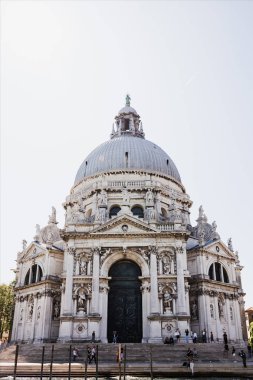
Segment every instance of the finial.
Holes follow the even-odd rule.
[[[128,93],[126,96],[126,106],[130,107],[130,103],[131,99]]]

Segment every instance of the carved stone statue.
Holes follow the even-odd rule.
[[[70,205],[67,205],[66,210],[66,224],[69,223],[71,223],[72,219],[72,210]]]
[[[22,241],[22,245],[24,251],[27,247],[27,241],[25,239]]]
[[[191,316],[193,320],[199,319],[198,318],[198,307],[196,302],[195,299],[191,306]]]
[[[163,263],[163,274],[165,274],[166,275],[171,274],[171,262],[169,258],[170,257],[165,256],[167,257],[164,257],[162,261]]]
[[[58,319],[60,315],[60,303],[57,299],[54,304],[53,315],[53,319]]]
[[[99,207],[101,205],[107,205],[107,192],[104,190],[102,190],[100,194],[98,196],[98,203]]]
[[[130,197],[128,192],[126,188],[125,187],[122,191],[123,202],[128,203],[129,203]]]
[[[36,229],[36,233],[34,237],[34,241],[38,241],[37,242],[40,240],[40,225],[38,224],[37,223],[35,227]]]
[[[32,319],[33,313],[33,309],[34,307],[33,302],[30,302],[28,305],[28,314],[27,318],[30,322]]]
[[[78,293],[77,308],[78,311],[82,311],[86,312],[86,295],[85,291],[83,287],[81,287]]]
[[[163,301],[164,311],[168,313],[169,312],[171,312],[172,308],[172,296],[167,289],[164,294]]]
[[[224,316],[223,303],[221,299],[220,300],[219,298],[218,303],[219,317],[223,317]]]
[[[228,248],[232,251],[233,251],[232,238],[229,238],[228,241]]]
[[[82,260],[79,262],[79,271],[80,275],[87,275],[87,262]]]
[[[131,99],[128,93],[126,96],[126,106],[130,107],[130,103]]]
[[[202,204],[199,208],[199,218],[203,218],[204,216],[204,212]]]
[[[153,193],[151,189],[148,189],[147,193],[146,194],[146,203],[151,204],[153,204],[154,198],[154,197]]]
[[[57,224],[56,217],[56,210],[54,206],[52,206],[52,212],[50,216],[49,215],[49,219],[48,224],[54,223],[52,224]]]

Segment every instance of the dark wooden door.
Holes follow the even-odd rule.
[[[109,281],[109,286],[110,288],[108,296],[108,342],[112,342],[113,331],[117,331],[118,337],[118,342],[127,343],[141,342],[142,338],[142,300],[140,287],[141,283],[138,278],[141,274],[140,268],[135,263],[125,260],[115,263],[110,269],[109,276],[113,278]]]

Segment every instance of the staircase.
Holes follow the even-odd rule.
[[[150,376],[152,370],[156,376],[174,375],[178,376],[189,373],[189,369],[182,366],[183,362],[187,360],[186,355],[188,348],[196,347],[198,356],[195,362],[195,367],[201,375],[211,377],[211,373],[218,374],[226,372],[235,374],[238,374],[238,370],[249,375],[249,371],[253,375],[252,359],[248,363],[248,367],[246,370],[242,368],[242,361],[238,354],[241,347],[235,344],[237,354],[234,358],[231,353],[231,345],[229,354],[223,355],[224,348],[223,344],[215,343],[212,344],[208,343],[189,344],[179,343],[174,345],[156,344],[131,344],[129,343],[120,345],[126,350],[126,363],[120,366],[116,359],[119,346],[118,344],[102,344],[97,344],[98,368],[98,372],[99,376],[108,376],[119,375],[120,370],[123,374],[124,367],[126,374]],[[69,356],[70,344],[66,344],[60,343],[54,344],[53,361],[53,366],[50,370],[50,366],[52,351],[52,344],[47,343],[45,344],[25,344],[19,345],[18,363],[17,372],[20,376],[25,375],[35,376],[39,374],[41,369],[42,350],[45,346],[44,359],[44,366],[43,370],[44,376],[48,375],[51,369],[54,375],[60,376],[67,375],[69,370]],[[16,346],[13,345],[8,347],[0,352],[0,376],[12,375],[14,370],[15,354]],[[74,363],[71,356],[71,374],[77,376],[83,376],[86,369],[85,365],[87,358],[87,347],[93,345],[85,343],[76,343],[71,346],[78,348],[79,356]],[[87,366],[87,375],[92,376],[96,373],[96,366],[92,364]]]

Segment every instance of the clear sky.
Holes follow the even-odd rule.
[[[10,268],[15,268],[15,260],[23,238],[30,242],[35,234],[35,226],[38,222],[42,228],[47,222],[52,206],[56,207],[60,228],[64,225],[64,212],[62,205],[73,184],[76,172],[84,159],[95,147],[109,138],[114,117],[123,105],[126,92],[130,93],[133,105],[141,116],[146,138],[156,143],[170,155],[179,170],[183,183],[193,202],[190,219],[194,225],[201,203],[210,222],[215,220],[218,226],[217,230],[225,243],[232,236],[234,249],[238,250],[241,263],[244,267],[242,274],[243,287],[246,292],[246,307],[253,306],[253,258],[252,238],[253,153],[252,110],[253,88],[253,1],[21,1],[1,1],[1,6],[1,273],[0,282],[9,282],[14,278]]]

